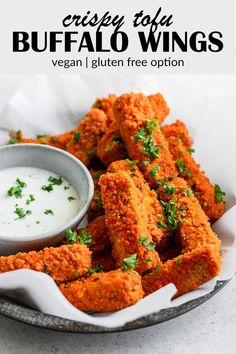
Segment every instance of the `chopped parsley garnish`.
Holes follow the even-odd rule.
[[[26,203],[28,206],[31,202],[35,201],[35,199],[34,195],[30,194],[29,197],[29,199],[27,199]]]
[[[152,134],[154,131],[156,127],[158,122],[157,118],[153,118],[155,119],[153,120],[152,121],[147,119],[146,122],[146,128],[149,134]]]
[[[71,229],[67,229],[66,232],[66,238],[67,242],[72,244],[78,242],[78,235],[76,231],[72,231]]]
[[[25,188],[27,186],[26,183],[22,181],[18,178],[17,177],[16,182],[21,188]]]
[[[157,165],[156,166],[152,168],[149,172],[149,173],[155,180],[158,170],[159,172],[160,167],[161,166]]]
[[[53,185],[51,184],[47,185],[43,185],[42,187],[42,190],[49,192],[53,190]]]
[[[175,264],[180,265],[182,262],[183,261],[179,258],[178,257],[175,261]]]
[[[195,152],[195,149],[193,148],[187,148],[187,151],[191,154]]]
[[[99,208],[103,208],[103,204],[102,200],[100,196],[96,196],[95,198],[94,196],[94,199],[98,207]]]
[[[152,258],[150,257],[146,259],[143,259],[143,262],[152,262]]]
[[[67,190],[71,187],[68,186],[64,186],[64,190]]]
[[[87,153],[87,155],[90,159],[96,156],[97,150],[98,149],[94,148],[92,150]]]
[[[94,267],[90,267],[88,272],[90,277],[92,275],[95,273],[100,273],[104,272],[104,266],[102,264],[98,263],[95,265],[95,269]]]
[[[139,162],[139,160],[133,160],[125,159],[125,160],[129,166],[132,171],[134,170]]]
[[[21,198],[22,196],[22,188],[25,188],[27,186],[25,182],[21,181],[18,177],[16,180],[16,182],[17,186],[14,186],[10,187],[7,193],[8,193],[8,196],[15,196],[17,198]]]
[[[163,208],[165,216],[166,216],[166,220],[167,226],[169,226],[173,229],[171,230],[176,230],[177,226],[176,214],[177,208],[175,204],[176,200],[175,199],[169,202],[165,202],[161,200],[160,202]]]
[[[71,196],[70,197],[69,195],[68,200],[70,203],[72,201],[77,199]]]
[[[49,182],[53,185],[60,185],[64,182],[63,181],[61,176],[58,178],[50,176],[48,179]]]
[[[86,244],[88,247],[92,242],[92,236],[87,234],[86,230],[85,229],[81,229],[79,235],[78,234],[78,239],[79,243],[84,244]]]
[[[14,213],[18,215],[19,218],[23,218],[27,215],[29,215],[33,213],[29,210],[25,211],[24,210],[23,208],[19,208],[17,207]]]
[[[184,159],[182,158],[180,158],[176,160],[176,165],[177,163],[178,169],[180,174],[184,172]]]
[[[158,221],[160,222],[156,222],[158,223],[156,224],[158,228],[162,228],[166,229],[168,227],[166,223],[162,221]]]
[[[187,177],[188,176],[189,177],[191,173],[191,170],[189,168],[185,168],[184,170]]]
[[[149,165],[149,161],[143,161],[142,163],[142,167],[143,166],[145,167]]]
[[[18,142],[21,137],[21,132],[22,134],[21,130],[16,131],[18,132],[14,132],[9,135],[12,135],[9,140],[8,143],[9,144],[14,144],[18,143]]]
[[[37,134],[36,137],[36,139],[45,138],[49,136],[48,134]]]
[[[174,185],[165,185],[164,188],[167,195],[171,195],[175,192],[176,188]]]
[[[10,138],[8,142],[8,144],[16,144],[18,141],[18,139],[14,136]]]
[[[156,182],[157,186],[161,186],[166,185],[169,181],[167,177],[165,177],[161,180]]]
[[[54,215],[54,212],[50,209],[46,209],[44,212],[45,215],[50,215],[48,214]]]
[[[40,224],[40,221],[36,221],[36,224]]]
[[[125,271],[128,270],[134,270],[135,266],[138,264],[137,255],[138,254],[134,254],[129,257],[123,259],[124,263],[121,267],[121,270]]]
[[[78,142],[80,139],[80,133],[78,132],[74,132],[74,134],[73,138],[75,142]]]
[[[135,133],[134,138],[135,141],[143,141],[147,133],[145,129],[143,128],[141,128],[139,132]]]
[[[138,241],[138,245],[142,245],[142,244],[149,250],[154,250],[156,245],[156,243],[152,241],[150,242],[148,242],[148,237],[146,236],[140,236],[140,237]]]
[[[222,191],[221,187],[217,184],[215,184],[214,189],[214,195],[217,202],[224,202],[224,197],[226,194],[226,193]]]
[[[39,144],[48,145],[48,143],[44,141],[43,141]]]
[[[141,152],[146,155],[148,155],[151,159],[155,158],[159,158],[159,151],[164,147],[162,146],[155,146],[153,143],[153,137],[149,134],[152,134],[154,130],[157,125],[157,119],[152,120],[154,121],[148,120],[146,120],[145,124],[145,128],[143,127],[137,132],[135,133],[134,138],[135,141],[142,142]]]
[[[7,194],[8,192],[8,196],[15,196],[17,198],[21,198],[22,196],[22,188],[19,186],[13,186],[8,190]]]
[[[182,194],[186,197],[189,197],[192,193],[192,191],[193,190],[189,189],[187,190]]]

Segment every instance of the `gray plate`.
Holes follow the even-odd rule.
[[[35,326],[63,332],[90,333],[106,333],[126,331],[131,330],[148,327],[166,321],[170,320],[187,312],[204,303],[224,287],[230,280],[225,281],[218,281],[213,291],[206,295],[194,300],[192,300],[174,308],[168,308],[128,323],[121,327],[111,329],[82,323],[44,314],[38,311],[25,307],[6,297],[0,297],[0,314],[19,321],[25,323]]]

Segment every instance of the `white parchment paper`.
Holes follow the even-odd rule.
[[[195,155],[196,160],[200,163],[213,183],[218,183],[227,194],[226,199],[226,214],[212,226],[222,241],[222,250],[223,262],[221,274],[199,288],[172,301],[170,301],[176,290],[174,285],[170,284],[145,298],[135,305],[123,310],[110,314],[89,315],[78,310],[67,301],[58,289],[56,285],[48,275],[28,270],[18,270],[0,275],[0,292],[15,298],[45,313],[100,326],[114,328],[123,325],[128,322],[168,307],[176,306],[206,294],[213,290],[217,280],[228,280],[234,275],[236,268],[236,165],[235,161],[236,145],[236,81],[235,77],[209,76],[167,76],[141,75],[128,78],[120,75],[110,76],[70,75],[66,76],[48,77],[44,76],[24,77],[17,88],[9,100],[0,113],[0,144],[6,143],[8,131],[21,129],[28,137],[40,133],[56,134],[72,128],[90,108],[95,99],[113,93],[118,94],[131,91],[141,91],[147,94],[158,92],[164,93],[172,111],[166,122],[170,122],[178,118],[182,119],[187,125],[194,141]]]

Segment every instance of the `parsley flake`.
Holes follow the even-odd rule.
[[[125,271],[130,270],[134,270],[135,266],[138,264],[137,255],[138,254],[134,254],[129,257],[123,259],[124,263],[125,264],[121,266],[121,270]]]
[[[217,202],[224,202],[224,197],[226,194],[226,193],[222,191],[221,187],[217,184],[215,184],[214,189],[214,195]]]
[[[180,158],[176,160],[176,165],[177,163],[178,169],[180,174],[184,172],[184,159],[182,158]]]
[[[35,199],[34,195],[30,194],[29,197],[29,199],[27,199],[26,203],[28,206],[31,202],[35,201]]]
[[[174,185],[165,185],[164,188],[167,195],[171,195],[175,192],[176,188]]]
[[[50,209],[46,209],[44,212],[45,215],[50,215],[48,214],[54,215],[54,212]]]
[[[152,168],[149,172],[149,173],[155,180],[158,170],[159,172],[160,167],[161,166],[157,165],[156,166]]]
[[[70,203],[72,201],[77,199],[71,196],[70,197],[69,195],[68,200]]]
[[[125,160],[129,166],[132,171],[135,170],[136,167],[139,162],[139,160],[133,160],[125,159]]]
[[[80,139],[80,133],[78,132],[74,132],[73,140],[76,142],[78,142]]]
[[[32,214],[33,213],[29,210],[25,211],[23,210],[25,209],[21,208],[16,207],[16,210],[13,212],[18,215],[19,219],[23,218],[28,215]]]

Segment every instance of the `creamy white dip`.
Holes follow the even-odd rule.
[[[15,167],[0,171],[0,235],[5,236],[31,236],[46,232],[51,231],[63,225],[72,219],[77,213],[79,209],[79,197],[74,189],[64,177],[60,177],[49,171],[37,168],[27,167]]]

